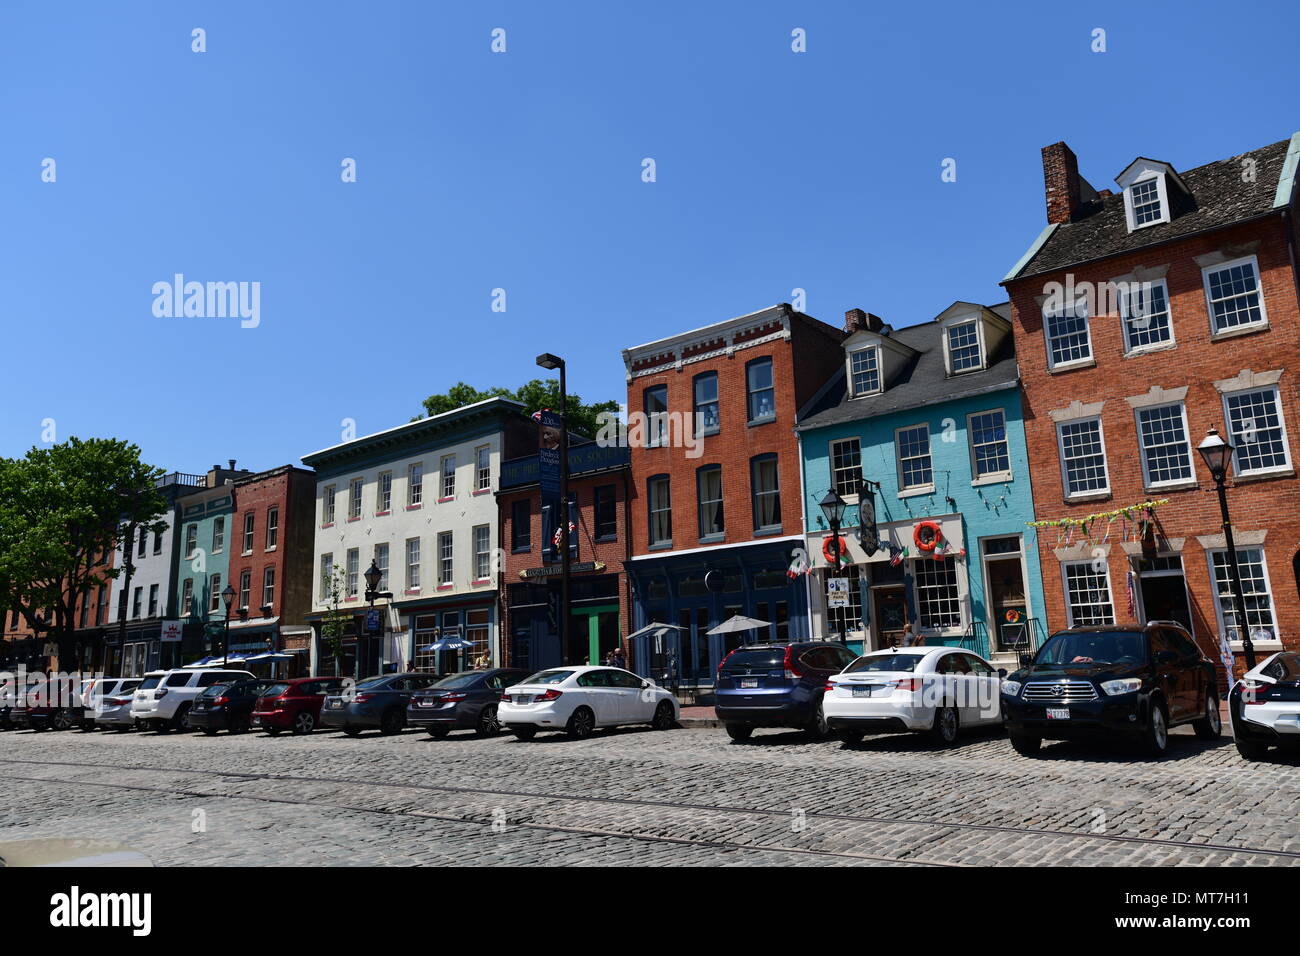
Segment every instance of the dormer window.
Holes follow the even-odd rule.
[[[855,397],[874,394],[881,390],[879,350],[876,346],[869,346],[852,351],[849,356],[849,367],[851,395]]]
[[[1186,186],[1171,165],[1157,160],[1140,157],[1131,163],[1116,178],[1116,183],[1122,188],[1127,227],[1130,232],[1153,225],[1170,222],[1174,215],[1174,205],[1183,201],[1189,196]]]
[[[1158,177],[1133,184],[1130,190],[1130,200],[1134,227],[1138,228],[1145,225],[1163,221],[1163,208],[1159,185],[1160,181]]]
[[[972,320],[951,326],[947,330],[947,346],[950,374],[957,374],[982,368],[984,363],[981,346],[978,321]]]

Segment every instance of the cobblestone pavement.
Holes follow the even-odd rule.
[[[937,750],[917,736],[875,737],[855,747],[834,741],[811,742],[798,732],[761,731],[747,744],[733,744],[722,730],[637,730],[600,732],[584,742],[546,735],[526,744],[508,736],[482,740],[461,732],[438,742],[421,733],[348,738],[333,732],[297,737],[11,732],[0,734],[0,841],[42,836],[91,836],[120,840],[164,865],[498,864],[827,865],[1131,864],[1260,866],[1300,864],[1300,762],[1282,756],[1258,764],[1242,761],[1228,738],[1209,744],[1178,733],[1165,760],[1149,761],[1129,751],[1071,743],[1047,744],[1037,759],[1019,757],[1002,734],[971,735],[952,750]]]

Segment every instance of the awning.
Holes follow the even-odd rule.
[[[418,648],[419,652],[444,651],[448,651],[468,649],[473,647],[473,644],[462,639],[458,638],[446,638]]]

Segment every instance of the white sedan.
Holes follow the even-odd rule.
[[[919,647],[883,649],[857,658],[840,673],[829,678],[823,698],[823,711],[830,729],[855,743],[868,733],[925,732],[942,745],[954,744],[962,727],[1001,725],[1000,685],[1003,674],[978,655],[957,647]]]
[[[1229,709],[1236,746],[1240,755],[1249,760],[1263,759],[1271,745],[1290,750],[1300,747],[1300,652],[1285,651],[1271,655],[1245,674],[1233,687],[1229,696]]]
[[[521,740],[531,740],[539,730],[565,731],[572,738],[580,739],[589,736],[595,728],[646,722],[658,730],[672,728],[678,717],[678,704],[673,694],[634,674],[618,668],[590,666],[572,666],[543,670],[512,686],[502,694],[497,713],[498,721]]]

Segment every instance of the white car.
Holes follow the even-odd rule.
[[[1300,747],[1300,652],[1284,651],[1273,654],[1247,672],[1234,686],[1229,696],[1229,710],[1235,742],[1239,753],[1248,760],[1257,760],[1264,757],[1269,747],[1274,745],[1292,748]]]
[[[195,698],[210,685],[244,679],[255,679],[253,674],[247,671],[198,668],[188,669],[181,668],[172,670],[149,672],[135,692],[131,707],[132,719],[159,732],[184,729],[185,718]]]
[[[630,672],[618,668],[591,666],[571,666],[543,670],[510,687],[502,694],[497,713],[498,721],[521,740],[530,740],[541,730],[563,731],[578,739],[588,737],[595,728],[646,722],[658,730],[670,729],[675,723],[679,713],[678,703],[672,693]]]
[[[828,680],[823,698],[823,712],[831,730],[856,743],[866,734],[924,732],[945,746],[955,742],[961,728],[1001,725],[1000,684],[1005,672],[996,671],[983,657],[958,647],[924,646],[880,650],[863,655]]]
[[[96,681],[88,691],[83,691],[86,719],[103,729],[111,727],[119,731],[130,729],[134,724],[135,719],[131,713],[134,692],[142,683],[143,678],[114,678],[108,677]]]

